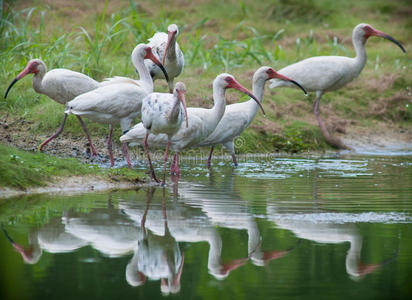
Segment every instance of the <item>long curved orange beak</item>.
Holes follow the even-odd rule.
[[[24,247],[14,241],[8,234],[6,230],[2,227],[2,230],[8,240],[16,251],[19,252],[25,262],[30,262],[33,256],[33,247],[29,247],[28,249],[24,249]]]
[[[147,51],[147,53],[144,59],[149,59],[153,61],[162,71],[165,76],[166,81],[169,82],[169,77],[164,67],[160,62],[154,55],[151,50],[149,51]]]
[[[172,31],[174,32],[168,32],[168,39],[164,54],[162,62],[163,66],[165,64],[165,60],[167,53],[168,50],[171,42],[174,38],[176,34],[176,31]]]
[[[180,286],[180,281],[182,273],[184,262],[184,253],[182,253],[182,261],[180,265],[177,273],[175,278],[173,279],[172,284],[175,286]]]
[[[185,116],[186,122],[186,128],[188,128],[188,117],[186,104],[185,97],[185,92],[180,90],[177,90],[178,98],[181,102],[183,104]]]
[[[8,87],[5,94],[4,98],[6,99],[9,92],[13,85],[19,80],[28,74],[31,73],[31,66],[30,64],[26,66],[22,72],[18,74]]]
[[[373,28],[373,33],[370,35],[381,37],[386,39],[389,40],[394,43],[399,47],[400,47],[403,52],[406,53],[406,51],[402,45],[395,39],[391,36],[378,30],[374,29]]]
[[[232,260],[232,261],[228,263],[222,264],[222,268],[221,273],[223,275],[225,275],[238,268],[244,265],[249,259],[250,258],[242,258],[240,259]]]
[[[233,82],[228,85],[227,88],[233,88],[238,90],[246,94],[256,101],[257,105],[258,104],[262,111],[265,116],[265,112],[263,108],[263,107],[260,102],[257,98],[257,97],[253,95],[253,93],[244,87],[238,82],[234,79],[233,78]]]
[[[307,95],[307,91],[297,82],[288,77],[278,73],[276,73],[272,76],[270,76],[270,78],[274,78],[286,81],[288,81],[294,84],[300,88],[305,94],[306,95]]]

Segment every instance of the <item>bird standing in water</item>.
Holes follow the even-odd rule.
[[[186,90],[186,86],[181,82],[177,82],[173,94],[165,93],[152,93],[143,99],[142,108],[142,121],[143,125],[146,129],[146,134],[144,142],[144,146],[150,168],[152,178],[157,181],[149,153],[147,141],[149,133],[158,134],[163,133],[168,136],[168,140],[164,156],[163,179],[163,184],[165,184],[166,164],[167,164],[169,148],[171,143],[171,139],[175,133],[179,130],[181,125],[185,119],[186,129],[188,125],[187,111],[185,98]]]

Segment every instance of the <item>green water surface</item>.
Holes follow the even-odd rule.
[[[275,157],[245,158],[235,170],[227,160],[215,162],[210,171],[199,162],[182,161],[182,177],[177,185],[171,183],[165,188],[160,187],[89,193],[71,196],[51,195],[36,195],[0,200],[0,221],[4,230],[0,236],[0,299],[156,299],[160,298],[189,299],[412,299],[412,161],[410,155],[398,156]]]

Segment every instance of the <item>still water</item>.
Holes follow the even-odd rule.
[[[197,163],[186,161],[182,167],[183,175],[178,185],[84,194],[71,196],[35,195],[0,201],[0,218],[3,228],[0,238],[1,299],[156,299],[160,298],[191,299],[407,299],[412,297],[412,156],[359,156],[341,155],[333,157],[273,157],[246,159],[234,170],[227,161],[215,161],[211,171]]]

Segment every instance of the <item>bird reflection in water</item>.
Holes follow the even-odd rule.
[[[63,253],[72,252],[86,246],[91,246],[106,257],[122,257],[130,254],[125,272],[126,280],[131,286],[142,286],[149,280],[160,280],[160,288],[163,294],[178,293],[181,287],[181,278],[186,257],[180,248],[181,243],[189,244],[206,242],[208,247],[207,267],[210,275],[215,279],[222,280],[249,262],[259,267],[268,266],[269,262],[283,258],[303,243],[285,249],[275,250],[264,249],[266,236],[261,234],[256,217],[250,206],[251,199],[242,199],[241,193],[237,189],[237,178],[231,174],[210,171],[208,184],[186,182],[174,185],[171,190],[174,195],[166,198],[168,191],[164,188],[156,193],[157,188],[145,189],[123,193],[114,206],[109,192],[106,206],[94,208],[85,212],[72,209],[63,211],[62,217],[52,219],[49,223],[31,231],[28,236],[28,246],[22,246],[3,228],[6,237],[25,263],[34,264],[39,261],[43,252],[54,253]],[[346,272],[354,279],[360,279],[393,260],[392,258],[378,264],[365,264],[361,262],[362,238],[355,224],[308,224],[302,220],[288,219],[289,214],[281,212],[282,208],[275,203],[267,202],[265,219],[275,224],[277,228],[289,230],[299,238],[330,244],[349,242],[350,246],[346,259]],[[222,260],[223,249],[244,245],[230,245],[223,239],[219,231],[225,228],[229,229],[232,233],[247,232],[247,249],[240,249],[245,255]]]
[[[164,235],[158,235],[145,228],[147,216],[155,189],[151,188],[148,192],[146,207],[140,223],[143,235],[139,239],[132,258],[126,268],[126,279],[129,284],[133,286],[139,286],[144,284],[148,278],[152,280],[161,280],[161,291],[163,294],[178,293],[180,290],[180,280],[182,273],[184,262],[184,255],[180,250],[178,243],[170,233],[168,226],[166,211],[166,203],[165,190],[163,187],[162,200],[162,216],[164,229]]]

